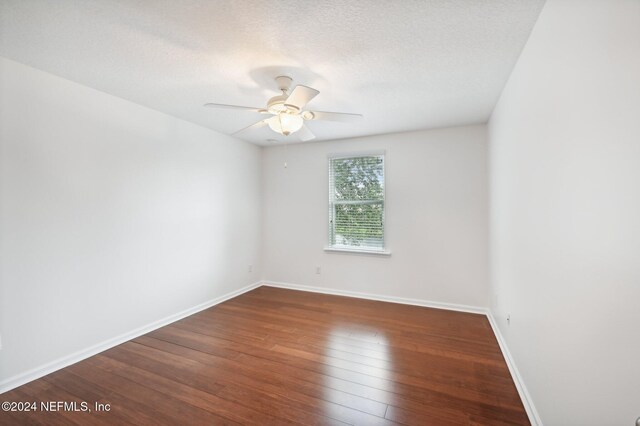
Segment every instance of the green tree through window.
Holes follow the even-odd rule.
[[[330,207],[330,241],[332,247],[346,247],[368,249],[384,249],[384,158],[381,154],[371,156],[345,157],[330,158]]]

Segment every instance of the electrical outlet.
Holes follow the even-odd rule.
[[[315,273],[317,274],[321,274],[321,270],[320,266],[316,266]]]
[[[506,321],[507,319],[507,324],[510,325],[510,314],[507,314]]]
[[[253,270],[253,265],[249,265],[248,268],[248,272],[252,272]]]

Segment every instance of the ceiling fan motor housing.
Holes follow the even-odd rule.
[[[284,113],[289,114],[296,114],[300,113],[300,109],[296,105],[284,104],[288,97],[287,95],[282,95],[271,98],[268,102],[267,111],[270,113],[275,115]]]
[[[289,96],[289,92],[292,82],[292,78],[287,76],[277,76],[275,79],[279,89],[283,94],[270,98],[267,104],[267,109],[270,113],[275,114],[285,113],[296,114],[300,112],[300,109],[294,105],[284,104]]]
[[[288,108],[284,103],[289,96],[283,93],[282,95],[275,96],[269,99],[267,105],[267,109],[270,113],[274,114],[278,114],[283,112],[287,112]]]

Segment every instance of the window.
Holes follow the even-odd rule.
[[[352,251],[385,252],[384,233],[385,192],[384,187],[384,153],[375,155],[343,156],[330,156],[329,161],[329,249],[342,249]]]

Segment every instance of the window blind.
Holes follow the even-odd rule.
[[[384,250],[384,154],[347,157],[329,157],[329,236],[330,246],[336,248],[358,249],[365,250]]]

